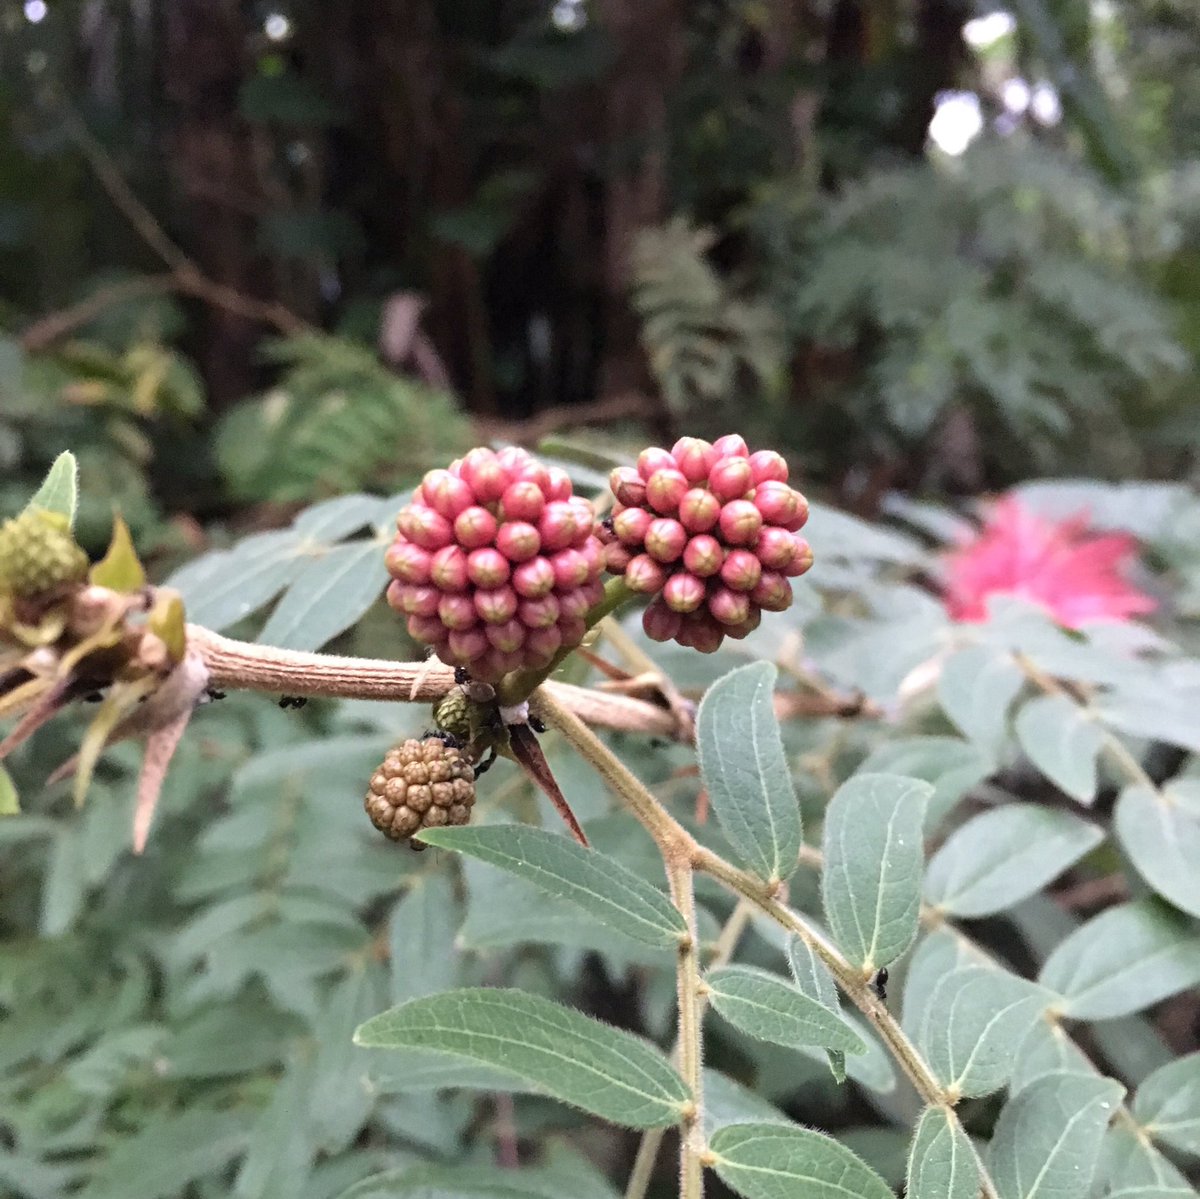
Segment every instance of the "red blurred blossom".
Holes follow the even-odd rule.
[[[1089,535],[1083,515],[1055,522],[1030,511],[1016,496],[1005,496],[995,504],[978,535],[947,556],[945,602],[951,617],[964,622],[986,620],[989,596],[1009,595],[1041,605],[1062,625],[1073,629],[1091,621],[1124,621],[1155,609],[1156,601],[1131,585],[1122,572],[1137,550],[1134,538],[1120,534]]]

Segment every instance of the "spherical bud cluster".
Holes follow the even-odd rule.
[[[44,595],[63,585],[81,583],[86,577],[89,566],[88,557],[75,541],[65,516],[38,508],[31,508],[0,526],[0,591],[21,599],[30,599]]]
[[[793,602],[789,578],[803,574],[812,564],[811,549],[799,533],[809,515],[805,498],[787,484],[788,466],[780,454],[767,450],[750,453],[742,437],[730,434],[713,443],[685,436],[669,451],[652,447],[641,452],[636,468],[616,468],[610,479],[616,502],[610,524],[601,528],[607,570],[622,575],[630,590],[655,597],[644,612],[643,628],[656,641],[674,640],[707,653],[715,651],[726,636],[741,638],[758,626],[762,611],[783,611]]]
[[[467,667],[474,679],[493,683],[512,670],[545,667],[560,649],[578,646],[586,633],[585,614],[602,596],[603,548],[592,532],[594,517],[590,503],[574,495],[570,479],[561,468],[544,466],[522,449],[511,447],[498,452],[477,447],[447,469],[430,471],[397,519],[398,534],[385,559],[393,580],[386,592],[390,605],[407,617],[408,630],[416,640],[433,646],[442,662]]]
[[[421,740],[409,739],[393,747],[371,778],[363,805],[373,824],[393,841],[407,840],[424,828],[467,824],[475,801],[474,770],[461,751],[437,736]]]

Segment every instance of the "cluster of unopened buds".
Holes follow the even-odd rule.
[[[669,451],[652,447],[641,452],[636,468],[616,468],[610,480],[616,502],[610,522],[604,528],[607,570],[622,576],[629,591],[654,597],[643,613],[643,629],[652,640],[671,641],[705,652],[715,652],[726,636],[740,639],[758,627],[763,611],[784,611],[793,601],[789,578],[803,574],[812,564],[811,548],[799,534],[809,515],[805,497],[788,485],[788,465],[778,453],[766,449],[751,453],[742,437],[730,434],[713,443],[685,436]]]
[[[593,533],[594,515],[589,501],[574,495],[571,480],[561,468],[543,465],[522,449],[511,447],[497,452],[478,447],[446,469],[430,470],[397,520],[398,534],[387,554],[387,566],[394,579],[387,592],[388,603],[407,617],[407,628],[416,641],[432,646],[444,663],[469,667],[473,678],[495,682],[513,670],[546,668],[560,651],[580,645],[586,631],[585,614],[602,599],[603,549]]]
[[[431,470],[397,520],[398,534],[387,555],[390,604],[406,616],[410,634],[448,664],[467,667],[474,678],[494,683],[515,670],[543,670],[582,641],[603,594],[601,570],[620,576],[627,597],[649,596],[642,623],[649,637],[713,653],[727,636],[740,639],[758,627],[762,611],[783,611],[793,602],[790,578],[804,573],[812,563],[811,549],[799,532],[808,517],[807,501],[789,484],[786,460],[770,449],[751,453],[741,436],[729,435],[713,443],[685,436],[670,451],[652,447],[641,452],[636,467],[619,467],[611,475],[612,515],[596,523],[591,503],[573,495],[571,480],[560,468],[544,466],[522,449],[475,449],[445,470]]]

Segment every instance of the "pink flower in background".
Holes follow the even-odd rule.
[[[1005,594],[1030,601],[1045,607],[1059,624],[1073,628],[1092,621],[1123,621],[1155,609],[1154,599],[1136,589],[1123,576],[1123,568],[1137,551],[1133,538],[1121,534],[1087,535],[1085,517],[1053,522],[1030,511],[1014,496],[999,499],[978,535],[947,556],[945,602],[952,618],[963,621],[986,620],[988,597]]]

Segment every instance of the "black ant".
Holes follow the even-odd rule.
[[[301,709],[307,705],[308,701],[307,697],[283,695],[278,702],[279,707],[284,710],[297,710]]]
[[[425,730],[421,736],[422,740],[436,738],[440,740],[449,748],[463,750],[466,744],[459,736],[445,729],[437,728]]]
[[[467,667],[459,665],[454,667],[454,680],[457,685],[464,686],[471,681],[471,676]]]
[[[885,967],[881,967],[874,975],[869,983],[872,989],[881,1002],[886,1002],[887,998],[887,993],[886,988],[889,978],[889,970]]]

